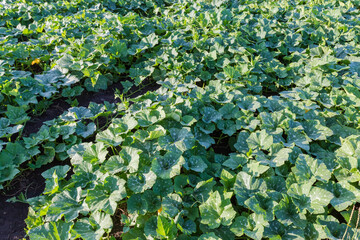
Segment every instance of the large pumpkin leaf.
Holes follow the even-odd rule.
[[[212,229],[219,227],[221,224],[226,226],[230,225],[235,217],[236,213],[234,210],[230,201],[232,194],[231,192],[226,192],[222,195],[217,191],[211,193],[208,199],[204,203],[199,206],[201,217],[201,223],[206,224]]]
[[[104,144],[102,143],[97,143],[92,145],[85,150],[83,154],[83,160],[92,163],[96,163],[98,164],[104,162],[108,153],[108,152]]]
[[[273,143],[273,137],[270,135],[264,130],[261,130],[263,131],[251,133],[247,141],[249,148],[254,150],[255,149],[261,149],[268,150],[271,146]]]
[[[57,222],[49,222],[34,228],[29,231],[29,235],[31,239],[42,240],[50,240],[69,239],[70,237],[70,231],[73,225],[73,222],[67,223],[63,221],[59,221]]]
[[[318,180],[324,182],[328,181],[331,177],[331,172],[327,169],[326,165],[319,160],[315,159],[310,156],[305,154],[301,154],[297,159],[295,165],[296,166],[292,168],[292,172],[295,174],[296,180],[300,183],[305,183],[310,180],[313,181]]]
[[[195,142],[195,141],[194,137],[189,128],[185,128],[179,129],[175,128],[171,128],[170,130],[169,128],[170,137],[169,135],[165,136],[161,136],[158,141],[159,141],[159,145],[163,148],[169,151],[171,151],[173,146],[174,146],[179,150],[183,152],[187,150],[192,148]]]
[[[185,162],[185,160],[183,156],[178,153],[174,152],[168,152],[163,156],[158,156],[152,163],[152,171],[159,177],[164,179],[168,179],[180,174],[180,171],[182,166]]]
[[[236,177],[236,181],[234,187],[234,192],[235,192],[238,204],[242,206],[245,206],[245,201],[259,192],[265,192],[266,190],[266,185],[262,178],[258,178],[252,177],[252,176],[245,172],[242,171],[238,173]]]
[[[156,180],[156,174],[150,170],[149,172],[145,173],[141,173],[130,175],[128,178],[127,185],[131,191],[132,190],[135,193],[140,193],[145,191],[153,186]]]
[[[91,211],[101,210],[109,214],[114,214],[117,206],[117,202],[126,197],[125,180],[119,178],[115,176],[110,176],[105,179],[103,184],[96,185],[94,189],[88,191],[88,194],[85,200],[89,207]]]

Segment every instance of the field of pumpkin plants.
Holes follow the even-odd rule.
[[[360,239],[360,1],[356,0],[48,0],[0,0],[0,197],[0,223],[7,227],[0,229],[1,239],[16,239],[7,230],[15,227],[22,232],[21,238],[33,240],[166,239],[194,240],[277,239]],[[7,206],[26,206],[26,219],[20,219],[21,224],[14,223]],[[38,195],[30,192],[35,181],[42,186]],[[18,189],[24,179],[34,182]]]

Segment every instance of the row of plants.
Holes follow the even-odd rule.
[[[151,73],[148,71],[137,73],[138,69],[131,65],[141,64],[147,59],[144,54],[154,47],[155,43],[150,41],[157,41],[154,32],[151,39],[143,38],[147,32],[137,30],[141,25],[154,25],[152,18],[142,18],[135,12],[151,8],[150,2],[146,4],[133,4],[129,6],[123,3],[114,4],[108,1],[7,1],[1,3],[0,14],[0,121],[1,128],[0,137],[0,150],[6,146],[8,142],[17,137],[21,137],[23,128],[30,117],[43,114],[53,102],[60,98],[66,99],[71,106],[78,106],[75,98],[85,91],[94,91],[105,90],[110,85],[123,79],[123,73],[135,72],[129,76],[135,81],[122,81],[125,93],[134,85],[138,86]],[[117,12],[112,12],[107,9],[117,8]],[[149,31],[155,32],[155,28]]]
[[[224,81],[240,81],[255,94],[276,95],[279,90],[294,89],[302,94],[306,98],[320,97],[327,108],[332,106],[328,99],[329,95],[340,95],[356,91],[358,84],[357,77],[359,70],[356,42],[358,42],[358,28],[354,24],[358,10],[350,3],[335,2],[336,9],[329,8],[334,4],[328,3],[311,8],[305,5],[296,5],[291,2],[250,4],[234,1],[205,2],[189,1],[184,4],[171,4],[164,2],[133,3],[129,5],[104,1],[43,2],[39,1],[13,1],[2,4],[0,25],[2,38],[1,44],[0,99],[1,149],[16,137],[21,137],[23,126],[32,116],[43,113],[58,97],[67,98],[72,107],[77,105],[75,98],[84,91],[97,91],[106,89],[110,84],[121,80],[125,74],[133,80],[121,81],[124,93],[134,85],[140,85],[144,79],[150,78],[161,84],[163,79],[172,78],[180,83],[187,82],[196,82],[200,85],[205,84],[211,79],[218,79]],[[345,110],[348,121],[356,122],[357,110],[352,107]],[[339,77],[347,79],[345,93],[337,81]],[[332,93],[328,87],[332,84],[337,87]],[[331,21],[341,13],[345,13],[335,21]],[[333,30],[325,33],[325,27]]]
[[[136,99],[134,104],[125,110],[122,118],[114,118],[107,129],[96,134],[95,141],[77,145],[68,150],[71,160],[71,166],[57,166],[43,173],[46,183],[44,194],[28,200],[31,206],[27,220],[28,232],[31,239],[98,239],[109,236],[113,225],[112,218],[118,206],[126,206],[127,214],[121,215],[124,228],[122,239],[233,239],[239,237],[258,239],[339,239],[355,235],[356,218],[350,219],[352,206],[360,199],[358,160],[359,134],[353,135],[357,130],[339,133],[339,122],[344,122],[344,116],[340,114],[326,115],[327,110],[319,108],[308,111],[304,108],[295,112],[288,107],[299,101],[282,98],[268,98],[258,95],[249,94],[246,88],[239,88],[212,80],[207,87],[202,88],[192,85],[184,87],[183,91],[171,91],[164,88]],[[65,179],[70,168],[73,172],[70,179]],[[244,98],[251,98],[248,104],[244,104]],[[224,96],[220,102],[218,96]],[[343,220],[347,220],[349,227]]]
[[[0,96],[3,131],[0,153],[0,185],[21,173],[20,164],[36,168],[55,160],[71,159],[71,165],[56,166],[41,174],[46,180],[45,192],[40,196],[25,200],[30,205],[26,231],[30,239],[112,239],[112,229],[120,220],[113,217],[118,208],[125,210],[121,218],[123,229],[122,239],[332,239],[357,238],[358,219],[353,212],[360,197],[359,146],[360,69],[359,42],[359,4],[355,1],[229,1],[225,0],[181,1],[131,1],[129,5],[122,1],[27,1],[2,2],[0,25]],[[29,118],[24,113],[43,111],[60,96],[67,98],[75,106],[74,98],[84,91],[99,91],[122,78],[128,75],[132,80],[122,82],[124,92],[148,78],[162,86],[159,90],[134,99],[123,98],[120,104],[90,104],[88,108],[74,106],[56,119],[45,124],[38,133],[11,141],[4,140],[18,132]],[[96,126],[97,118],[109,116],[106,130]]]
[[[24,137],[17,141],[9,142],[6,146],[0,153],[0,159],[1,165],[0,170],[0,189],[12,184],[10,180],[25,170],[30,169],[34,170],[55,160],[62,161],[66,160],[68,157],[67,151],[73,146],[80,143],[91,136],[97,131],[101,130],[104,121],[111,116],[117,113],[118,110],[114,104],[107,103],[103,104],[90,103],[88,108],[82,107],[72,107],[58,118],[50,121],[44,122],[43,126],[36,132],[27,137]],[[99,118],[103,120],[99,124]]]

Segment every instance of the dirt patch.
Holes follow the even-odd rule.
[[[24,229],[26,225],[25,224],[24,219],[26,219],[28,206],[22,203],[5,203],[6,198],[0,195],[0,231],[1,239],[6,240],[10,240],[21,239],[24,237],[25,233]]]

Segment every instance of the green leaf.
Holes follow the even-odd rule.
[[[314,214],[318,214],[325,213],[325,209],[329,203],[330,203],[334,196],[332,193],[322,188],[317,187],[313,187],[311,190],[309,195],[311,200],[311,206]]]
[[[221,119],[222,115],[221,113],[217,111],[212,107],[205,107],[200,110],[200,111],[202,114],[202,120],[206,123],[216,122]]]
[[[312,139],[315,140],[326,140],[327,138],[328,137],[333,135],[333,131],[329,128],[325,126],[321,125],[320,121],[318,120],[309,120],[302,124],[304,128],[305,133]]]
[[[114,155],[116,156],[111,156],[105,163],[103,166],[103,167],[105,171],[111,173],[109,174],[114,174],[125,171],[127,168],[127,164],[124,159],[119,156],[120,155]]]
[[[157,219],[158,217],[154,215],[155,216],[152,216],[146,221],[144,229],[144,232],[146,236],[156,237],[158,235],[156,230],[157,228]]]
[[[93,116],[91,119],[93,119],[99,117],[105,110],[105,106],[103,104],[99,104],[92,102],[90,102],[88,106],[88,108]]]
[[[76,129],[75,128],[75,124],[67,124],[69,125],[64,125],[60,126],[60,129],[59,134],[62,135],[62,139],[69,139],[69,141],[72,137],[76,137],[74,136],[72,136]]]
[[[173,178],[175,176],[180,174],[181,168],[182,166],[185,162],[185,160],[182,156],[177,153],[172,152],[168,152],[163,156],[158,156],[152,163],[152,171],[155,172],[158,177],[165,179]]]
[[[98,225],[103,229],[110,229],[113,227],[113,223],[112,220],[111,215],[98,211],[97,212],[93,212],[89,218],[92,223],[96,223]]]
[[[333,198],[331,199],[330,203],[336,210],[340,212],[346,209],[355,202],[357,197],[356,196],[354,192],[349,190],[349,183],[346,181],[342,181],[337,183],[330,182],[323,184],[322,187],[327,190],[333,194]]]
[[[127,80],[125,81],[121,81],[121,84],[123,88],[123,93],[127,93],[134,85],[134,83]]]
[[[89,220],[85,218],[86,219],[81,219],[76,222],[72,230],[72,234],[77,236],[76,237],[76,238],[87,239],[91,240],[95,240],[99,239],[104,235],[105,231],[106,230],[101,229],[97,229],[92,226]]]
[[[116,128],[109,127],[109,128],[103,131],[99,132],[96,136],[96,140],[97,142],[101,142],[107,144],[107,145],[115,147],[121,144],[124,140],[122,136],[120,131]]]
[[[0,169],[1,171],[0,178],[0,182],[3,182],[11,180],[20,172],[16,167],[12,165],[13,166],[4,166]]]
[[[241,131],[243,132],[240,132],[237,138],[237,142],[234,145],[235,149],[239,152],[241,153],[245,153],[246,154],[249,150],[248,144],[247,143],[247,139],[248,139],[250,135],[245,131]]]
[[[254,177],[258,177],[262,174],[266,172],[270,167],[262,164],[258,161],[255,161],[251,160],[243,167],[243,171],[248,173],[252,176]]]
[[[146,37],[141,40],[141,41],[145,43],[150,47],[152,48],[153,47],[158,44],[159,40],[159,37],[154,33],[149,34],[147,37]]]
[[[165,238],[172,239],[176,236],[177,230],[176,225],[172,219],[170,220],[166,219],[165,217],[159,216],[158,215],[157,223],[157,227],[156,231],[161,237]]]
[[[141,194],[134,194],[130,196],[130,197],[127,201],[127,209],[130,214],[138,214],[142,215],[146,213],[147,211],[147,202],[143,199]]]
[[[170,130],[169,128],[170,135],[164,136],[159,137],[158,141],[160,146],[161,147],[166,150],[170,151],[173,149],[173,145],[174,146],[179,150],[183,152],[187,150],[192,148],[194,145],[195,141],[194,137],[189,128],[185,128],[179,129],[175,128],[171,128]]]
[[[140,127],[146,127],[152,125],[157,122],[165,118],[166,115],[165,112],[162,107],[158,107],[157,109],[153,109],[151,110],[147,109],[140,112],[135,115],[136,118]]]
[[[241,75],[238,69],[234,67],[228,66],[227,65],[224,69],[224,72],[227,78],[234,80],[237,80],[240,76],[241,78]]]
[[[185,126],[191,126],[197,121],[193,116],[189,115],[184,115],[186,116],[183,116],[181,120],[181,124]]]
[[[69,190],[65,190],[57,195],[52,199],[52,203],[47,211],[46,220],[56,222],[64,216],[67,223],[77,218],[79,214],[83,211],[85,212],[87,207],[82,202],[81,193],[82,191],[80,187],[76,188],[73,188]]]
[[[258,193],[253,196],[245,201],[244,204],[251,210],[255,213],[259,215],[263,215],[263,216],[266,221],[270,221],[274,220],[274,209],[273,209],[276,204],[269,196],[263,193]]]
[[[186,161],[184,165],[184,169],[185,168],[189,170],[192,170],[196,172],[200,172],[200,173],[204,171],[208,166],[203,160],[200,156],[191,156],[191,157],[186,159]]]
[[[295,239],[299,240],[304,239],[304,233],[303,229],[294,227],[295,226],[285,226],[278,221],[275,220],[270,222],[268,227],[265,227],[264,232],[264,236],[268,237],[270,239],[287,239],[285,240]]]
[[[330,127],[334,134],[330,137],[329,136],[329,141],[330,141],[341,146],[342,144],[340,138],[342,138],[344,139],[352,135],[360,135],[359,130],[343,125],[339,124],[335,124]]]
[[[37,159],[35,165],[29,164],[30,166],[34,168],[38,168],[48,163],[52,162],[54,158],[56,153],[55,154],[55,149],[52,147],[45,146],[44,149],[43,154],[37,157]]]
[[[240,117],[244,114],[242,112],[241,114],[239,107],[232,103],[227,103],[219,109],[219,113],[222,114],[223,118],[226,119],[236,119]]]
[[[314,210],[312,209],[311,208],[311,200],[309,195],[312,183],[311,182],[300,185],[295,183],[290,186],[287,192],[289,196],[291,196],[292,201],[298,208],[300,212],[308,211],[312,212]]]
[[[148,130],[149,137],[147,139],[151,140],[160,138],[161,137],[165,135],[166,133],[166,131],[164,127],[160,125],[154,125],[150,126],[147,130]]]
[[[237,174],[234,188],[234,192],[235,192],[238,204],[245,207],[245,201],[251,197],[254,196],[255,193],[259,192],[263,192],[266,190],[266,186],[264,181],[260,177],[259,179],[252,176],[245,172],[242,171]]]
[[[352,228],[350,228],[345,224],[340,224],[336,218],[330,215],[326,216],[322,215],[320,215],[317,220],[323,227],[325,226],[324,232],[325,230],[326,237],[332,240],[340,239],[344,238],[345,232],[346,231],[347,232],[346,237],[353,237],[355,233],[354,233]]]
[[[142,194],[142,198],[147,204],[147,211],[150,212],[154,212],[158,211],[161,207],[161,197],[159,196],[151,190],[147,190]]]
[[[96,74],[91,73],[89,74],[93,74],[93,75],[88,78],[85,79],[84,85],[87,91],[94,91],[96,92],[100,90],[106,90],[109,84],[111,83],[109,79],[104,75],[98,74],[100,73],[94,73]]]
[[[53,69],[49,71],[48,71],[41,75],[35,75],[34,78],[43,85],[47,85],[50,86],[53,84],[58,84],[59,80],[65,77],[64,76],[58,69]]]
[[[187,175],[182,174],[177,176],[174,179],[174,191],[178,194],[182,196],[190,194],[193,192],[193,188],[187,186],[189,183],[189,179]]]
[[[89,109],[85,107],[73,107],[69,109],[68,108],[68,112],[62,115],[61,116],[61,117],[63,120],[72,121],[85,119],[89,119],[89,118],[93,117],[93,115]]]
[[[236,217],[232,225],[231,225],[230,229],[237,237],[241,237],[244,233],[244,230],[248,224],[248,219],[244,216],[240,216]]]
[[[305,229],[304,230],[304,235],[305,239],[322,239],[326,238],[325,231],[324,233],[323,226],[319,224],[316,224],[308,223]]]
[[[121,158],[125,160],[128,166],[127,167],[128,171],[131,173],[137,172],[139,167],[139,162],[141,150],[131,147],[126,147],[124,146],[120,152],[120,154]]]
[[[294,204],[290,197],[285,195],[283,199],[274,208],[275,215],[279,222],[287,226],[288,225],[293,224],[298,227],[303,228],[305,227],[307,222],[304,214],[298,212],[297,208]]]
[[[173,193],[171,194],[170,194],[165,197],[164,198],[162,202],[162,211],[167,214],[171,217],[174,217],[181,211],[182,207],[182,198],[177,194]]]
[[[202,234],[199,238],[199,240],[223,240],[220,238],[216,235],[215,234],[215,233],[211,232],[211,233]]]
[[[204,202],[208,199],[213,188],[216,183],[213,178],[211,178],[205,181],[201,181],[197,183],[194,189],[193,195],[196,200],[203,203]]]
[[[296,180],[300,183],[304,183],[310,180],[313,181],[318,180],[324,182],[328,181],[331,177],[331,172],[329,171],[324,163],[317,159],[315,159],[308,155],[304,154],[300,154],[295,164],[295,167],[292,168],[292,171],[295,175]]]
[[[59,67],[64,68],[70,68],[70,67],[73,63],[73,59],[70,55],[66,54],[64,55],[62,56],[64,57],[62,57],[56,62]]]
[[[233,170],[237,169],[237,168],[241,167],[247,163],[247,159],[244,155],[240,154],[231,154],[229,158],[224,162],[223,163],[224,166],[228,167]]]
[[[272,158],[270,163],[269,166],[274,167],[279,167],[286,163],[288,161],[289,161],[290,154],[292,153],[292,150],[288,148],[283,148],[276,152]]]
[[[261,240],[263,236],[264,230],[264,225],[268,225],[268,222],[264,222],[261,215],[260,217],[254,214],[249,215],[237,217],[234,222],[231,226],[230,230],[237,236],[241,236],[245,233],[247,237],[249,237],[252,239]]]
[[[108,153],[104,143],[100,142],[100,143],[93,144],[84,151],[83,157],[83,161],[87,161],[91,163],[95,163],[99,164],[105,161],[106,157],[106,156]]]
[[[354,168],[357,169],[359,165],[358,160],[360,156],[360,137],[358,136],[353,135],[341,140],[341,147],[335,151],[338,161],[342,167],[347,169],[350,170]]]
[[[165,179],[157,178],[155,183],[153,187],[153,191],[158,195],[164,197],[169,194],[173,192],[174,191],[173,186],[172,180],[170,179]]]
[[[44,194],[52,194],[56,192],[59,188],[59,180],[63,179],[66,177],[67,173],[70,169],[70,166],[66,165],[62,166],[56,166],[43,172],[41,175],[42,175],[42,177],[46,179],[45,183],[46,183]]]
[[[5,152],[5,156],[7,155],[8,159],[4,160],[9,164],[11,162],[16,165],[19,165],[27,160],[27,156],[24,154],[27,154],[26,150],[24,148],[21,144],[17,142],[13,143],[12,142],[8,142],[6,146]],[[47,153],[48,153],[46,146],[44,152]],[[9,156],[9,155],[11,155],[10,159]]]
[[[85,89],[80,86],[76,86],[74,87],[70,87],[63,89],[62,94],[63,97],[69,98],[81,95],[81,94],[84,90]]]
[[[214,109],[213,107],[205,107],[200,110],[200,111],[203,117],[202,116],[202,120],[206,123],[216,122],[222,118],[222,114]]]
[[[211,193],[208,199],[204,203],[199,206],[201,217],[201,223],[206,224],[212,229],[216,228],[222,225],[228,226],[231,225],[232,221],[235,217],[236,213],[234,210],[230,201],[232,194],[231,192],[226,193],[226,191],[223,196],[217,191]]]
[[[97,176],[95,171],[93,171],[94,169],[93,165],[90,163],[86,162],[82,162],[74,168],[74,172],[73,179],[77,186],[81,186],[85,188],[87,186],[91,188],[95,187],[94,186],[94,183],[96,180],[98,176]]]
[[[57,221],[59,222],[49,222],[29,230],[28,234],[31,239],[38,240],[55,240],[70,239],[70,231],[73,225],[73,223],[72,222],[68,223],[61,221]]]
[[[289,130],[287,133],[288,137],[287,138],[287,143],[285,144],[284,145],[288,147],[291,147],[291,144],[294,144],[299,147],[307,151],[310,150],[309,143],[309,139],[302,131],[290,129]]]
[[[199,131],[198,130],[195,134],[195,136],[196,140],[200,143],[199,144],[207,149],[208,148],[212,145],[215,144],[215,140],[207,134],[205,134]]]
[[[89,218],[82,218],[76,221],[76,222],[72,230],[72,235],[77,237],[75,238],[80,238],[80,237],[84,239],[95,240],[99,239],[104,235],[105,231],[110,229],[113,227],[113,223],[110,215],[102,212],[97,211],[92,214]]]
[[[222,169],[220,177],[221,179],[220,181],[225,188],[225,190],[232,190],[234,186],[236,178],[236,175],[229,172],[225,169]]]
[[[127,196],[125,185],[126,181],[115,176],[110,176],[104,179],[104,183],[100,185],[96,185],[93,190],[89,190],[85,201],[88,205],[91,211],[101,210],[109,214],[114,214],[117,206],[117,202],[121,200]]]
[[[196,224],[195,222],[191,220],[186,220],[188,221],[185,221],[182,225],[178,224],[178,228],[184,233],[187,235],[191,235],[192,233],[196,233]]]
[[[324,207],[326,207],[330,202],[333,199],[334,195],[330,192],[322,188],[318,187],[311,187],[312,183],[310,182],[305,184],[299,185],[301,184],[292,184],[288,191],[289,196],[291,196],[294,203],[300,210],[302,213],[305,209],[311,212],[311,213],[318,214],[324,213],[325,211]]]
[[[89,123],[88,125],[84,125],[85,124],[81,123],[82,122],[78,123],[76,129],[76,133],[84,138],[86,138],[91,135],[96,131],[96,125],[93,123]]]
[[[260,102],[257,101],[256,97],[249,95],[244,97],[240,100],[237,101],[237,106],[244,110],[248,110],[254,112],[261,106]]]
[[[123,240],[145,240],[146,238],[142,229],[133,228],[131,229],[127,232],[122,234],[121,236]],[[112,238],[111,240],[113,240]]]
[[[154,172],[150,171],[146,173],[140,173],[128,176],[127,185],[130,190],[131,190],[135,193],[140,193],[145,191],[146,190],[151,188],[155,183],[156,179],[156,175]]]
[[[280,176],[272,176],[264,179],[266,183],[267,189],[268,191],[271,190],[281,193],[285,193],[287,189],[286,187],[286,183],[284,178]]]
[[[125,42],[114,39],[116,40],[112,41],[112,45],[109,50],[115,57],[120,58],[126,58],[128,54],[127,51],[127,46]]]
[[[31,119],[28,117],[25,111],[22,107],[16,107],[9,105],[7,105],[7,110],[5,113],[5,114],[11,122],[12,124],[16,124],[17,125],[21,124]]]

